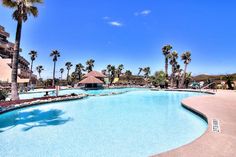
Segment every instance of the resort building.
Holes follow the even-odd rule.
[[[12,70],[11,66],[12,62],[12,58],[14,50],[14,43],[9,42],[7,39],[8,37],[9,39],[10,34],[6,32],[4,27],[0,25],[0,70],[0,82],[5,83],[10,83],[11,81],[11,74]],[[29,77],[31,72],[29,68],[30,63],[23,57],[21,56],[19,56],[18,72],[18,76],[17,81],[22,84],[24,83],[28,83],[29,81]],[[34,83],[36,82],[37,76],[33,74],[32,75],[32,82]],[[23,49],[20,49],[20,53],[22,50]]]
[[[85,86],[85,88],[102,88],[102,87],[104,83],[104,78],[107,77],[103,74],[99,72],[95,71],[93,71],[89,72],[89,73],[85,75],[83,80],[78,83],[81,84]]]

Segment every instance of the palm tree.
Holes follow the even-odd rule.
[[[174,79],[175,72],[175,68],[177,64],[178,53],[175,51],[174,51],[169,55],[170,61],[170,65],[172,65],[172,69],[171,80],[171,87],[173,87]]]
[[[109,65],[111,64],[107,65],[107,71],[110,76],[111,69],[111,65]]]
[[[36,69],[39,75],[40,80],[41,78],[41,73],[44,69],[42,65],[40,65],[36,67]]]
[[[67,83],[69,80],[69,72],[71,68],[73,65],[71,62],[66,62],[65,67],[66,65],[67,71]]]
[[[147,78],[148,78],[150,73],[151,73],[150,68],[151,67],[145,67],[144,69],[143,67],[144,77]]]
[[[126,70],[125,75],[128,82],[129,82],[132,75],[132,72],[130,70]]]
[[[107,64],[107,71],[109,80],[111,81],[111,67],[113,67],[109,64],[108,66]]]
[[[139,67],[139,70],[138,75],[140,75],[140,74],[143,70],[143,68]]]
[[[233,76],[232,75],[228,75],[228,74],[224,76],[224,81],[225,79],[228,87],[228,89],[232,90],[235,88],[232,86],[233,82]]]
[[[37,52],[33,50],[31,52],[30,50],[29,56],[30,54],[31,62],[30,74],[29,79],[29,83],[31,86],[31,79],[33,71],[32,72],[33,67],[33,63],[35,60],[37,56]]]
[[[64,72],[64,68],[61,68],[60,71],[61,75],[61,79],[62,81],[62,76]]]
[[[23,22],[27,21],[29,15],[34,15],[32,16],[37,17],[38,15],[38,10],[36,6],[35,8],[35,4],[43,3],[42,2],[42,0],[2,0],[2,2],[3,6],[10,7],[8,8],[14,9],[13,16],[12,14],[13,19],[17,21],[16,35],[15,38],[14,52],[12,58],[12,70],[11,89],[11,96],[12,100],[18,100],[19,98],[17,82],[18,70],[18,63],[20,47],[21,35],[22,30],[22,26]]]
[[[189,86],[189,84],[192,79],[192,73],[190,72],[191,73],[186,73],[185,81],[184,82],[185,88],[188,88]]]
[[[70,75],[70,79],[73,86],[76,80],[77,80],[77,76],[76,72],[72,72],[71,77]]]
[[[80,63],[76,65],[75,73],[76,73],[78,80],[81,80],[82,76],[82,71],[84,71],[84,66]]]
[[[56,50],[53,50],[50,54],[51,57],[53,57],[54,66],[53,69],[53,78],[52,85],[54,88],[55,84],[55,75],[56,63],[58,59],[60,56],[60,52]]]
[[[179,88],[179,84],[181,76],[181,74],[183,70],[181,69],[179,64],[178,63],[175,67],[175,71],[174,69],[175,73],[176,87],[177,88]]]
[[[159,71],[155,72],[152,82],[154,86],[161,86],[159,87],[164,88],[166,80],[166,75],[164,71]]]
[[[91,59],[87,61],[86,64],[87,65],[86,69],[89,73],[90,72],[93,70],[95,60]]]
[[[100,72],[102,72],[102,74],[106,75],[107,71],[107,69],[104,69]]]
[[[165,72],[167,80],[168,78],[168,62],[169,54],[172,52],[170,52],[172,48],[172,46],[170,45],[165,45],[162,49],[163,54],[165,57]]]
[[[110,84],[112,84],[112,82],[113,82],[115,78],[116,70],[115,66],[111,66],[110,69],[111,74],[110,77]]]
[[[122,72],[123,68],[124,70],[124,65],[122,64],[120,64],[117,69],[117,76],[119,79]]]
[[[185,65],[184,72],[184,74],[183,74],[180,87],[183,88],[184,83],[186,75],[187,67],[187,66],[191,61],[191,53],[188,51],[187,51],[181,55],[181,60],[183,60]]]

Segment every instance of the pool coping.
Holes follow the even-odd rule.
[[[16,102],[12,101],[10,101],[0,102],[0,107],[4,108],[0,110],[0,115],[5,113],[8,112],[19,109],[29,107],[31,107],[44,104],[53,103],[57,102],[68,101],[77,100],[89,97],[109,96],[114,95],[118,95],[123,94],[128,92],[130,91],[123,91],[121,92],[114,92],[103,94],[97,94],[99,95],[93,94],[77,94],[73,96],[74,95],[68,95],[52,96],[36,98],[28,99],[23,99]]]
[[[172,150],[167,151],[153,156],[154,157],[200,157],[198,156],[205,157],[230,157],[235,156],[236,152],[236,121],[235,123],[236,117],[236,91],[220,91],[213,95],[195,96],[184,99],[181,103],[183,107],[191,111],[205,119],[208,123],[208,127],[204,134],[199,137],[193,141],[187,144]],[[212,119],[218,119],[220,123],[221,131],[219,132],[212,132]]]
[[[218,105],[224,105],[226,100],[229,98],[229,94],[224,94],[216,93],[215,95],[211,95],[197,96],[191,97],[184,99],[181,103],[183,107],[198,115],[204,119],[208,122],[208,127],[205,133],[199,137],[195,140],[187,144],[172,150],[167,151],[160,154],[154,155],[152,156],[159,157],[167,157],[171,156],[177,157],[181,156],[182,157],[189,156],[193,157],[204,156],[208,157],[211,156],[233,156],[236,152],[233,148],[234,147],[236,148],[236,124],[234,121],[233,131],[235,131],[233,135],[228,141],[224,141],[223,145],[218,143],[216,147],[211,148],[214,144],[215,140],[218,140],[215,133],[211,132],[211,126],[212,124],[211,119],[215,118],[212,114],[218,115],[219,112],[213,112],[209,116],[209,108],[207,112],[203,108],[210,105],[211,110],[212,104],[217,101],[212,100],[220,100]],[[60,101],[68,101],[73,100],[80,99],[90,96],[85,94],[83,97],[78,98],[68,95],[67,99],[63,100],[59,100],[55,99],[55,101],[51,99],[49,101],[37,102],[31,104],[21,105],[16,106],[5,111],[0,112],[0,114],[14,110],[22,108],[35,106],[37,105],[41,105],[45,103],[52,103]],[[213,92],[206,91],[188,90],[166,89],[168,90],[150,89],[156,91],[162,91],[195,92],[199,92],[203,93],[214,94]],[[231,143],[231,151],[226,154],[220,154],[219,150],[221,150],[224,146],[225,142]],[[232,101],[231,99],[230,104],[235,103],[234,110],[233,110],[235,114],[236,110],[236,92],[232,92],[233,96],[231,94]],[[119,93],[112,93],[104,95],[89,95],[92,96],[104,96],[120,94],[125,93],[123,92]],[[213,136],[213,140],[209,139],[208,135]],[[206,149],[207,146],[212,149]],[[220,121],[223,120],[219,117]],[[234,120],[236,120],[236,115]],[[213,141],[214,142],[209,142],[209,141]],[[223,152],[227,152],[226,150]],[[224,126],[223,129],[224,132]]]

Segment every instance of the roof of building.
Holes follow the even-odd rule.
[[[9,33],[6,32],[4,27],[0,25],[0,34],[6,37],[9,37],[10,36]]]
[[[105,75],[100,72],[96,71],[92,71],[88,73],[83,77],[87,77],[92,76],[98,78],[102,78],[107,77]]]
[[[93,76],[90,76],[86,78],[79,82],[79,84],[103,84],[103,81],[102,81],[98,79]]]

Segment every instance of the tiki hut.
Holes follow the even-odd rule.
[[[87,77],[78,83],[84,85],[86,89],[87,88],[91,88],[89,89],[93,88],[92,89],[102,88],[102,86],[104,83],[104,82],[97,78],[93,76],[89,76]]]
[[[96,71],[92,71],[90,72],[85,75],[84,74],[84,78],[92,76],[99,79],[104,79],[106,76],[100,72]]]

